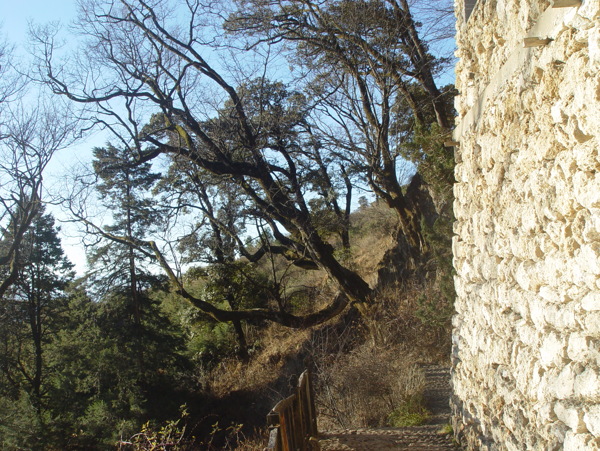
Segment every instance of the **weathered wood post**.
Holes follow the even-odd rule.
[[[269,441],[265,451],[309,451],[318,448],[317,440],[317,418],[314,400],[314,394],[312,382],[309,371],[307,370],[301,374],[294,394],[276,404],[267,416],[267,423],[270,429]]]
[[[298,384],[298,395],[301,406],[301,416],[303,424],[303,432],[305,441],[308,443],[311,438],[315,438],[318,436],[317,423],[317,416],[314,399],[314,391],[311,374],[308,369],[301,374]]]

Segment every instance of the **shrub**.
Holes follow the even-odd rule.
[[[424,386],[424,372],[410,359],[399,356],[398,348],[381,349],[368,343],[357,348],[349,354],[339,354],[332,363],[321,369],[318,374],[317,401],[319,406],[321,427],[380,427],[388,424],[390,413],[410,402],[414,405],[421,399]]]
[[[417,426],[423,424],[429,417],[429,413],[423,406],[422,398],[419,396],[411,396],[399,404],[388,417],[388,425],[392,427],[400,427]]]
[[[188,415],[187,409],[184,404],[181,408],[181,415],[179,419],[168,421],[162,425],[158,426],[152,425],[151,422],[147,422],[142,426],[141,431],[135,434],[129,440],[120,440],[117,444],[118,450],[130,450],[134,451],[153,450],[160,450],[183,451],[192,449],[193,436],[190,440],[186,438],[186,422]]]

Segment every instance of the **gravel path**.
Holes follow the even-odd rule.
[[[450,414],[449,399],[451,393],[449,368],[435,365],[424,365],[426,380],[426,389],[424,393],[424,398],[427,409],[433,414],[427,423],[421,426],[398,428],[359,429],[326,432],[321,434],[320,445],[322,451],[363,451],[396,450],[419,450],[428,451],[455,450],[459,449],[453,442],[452,437],[441,432],[442,428],[449,423]]]

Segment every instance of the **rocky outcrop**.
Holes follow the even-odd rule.
[[[456,159],[454,263],[457,296],[453,338],[454,427],[462,442],[472,449],[600,449],[600,1],[586,0],[579,6],[557,8],[543,0],[478,0],[468,19],[464,20],[465,0],[457,0],[457,87],[461,95],[457,98]]]

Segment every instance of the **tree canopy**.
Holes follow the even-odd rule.
[[[53,35],[38,34],[39,72],[54,92],[95,111],[94,120],[113,131],[120,145],[140,165],[168,156],[187,170],[179,175],[197,186],[206,219],[223,233],[235,236],[236,253],[252,259],[274,251],[300,264],[324,269],[340,288],[340,294],[322,309],[300,317],[279,307],[248,310],[223,310],[190,294],[155,242],[123,235],[118,239],[155,256],[170,278],[177,292],[205,313],[221,321],[269,319],[293,327],[303,327],[323,321],[342,311],[350,301],[360,304],[371,301],[372,289],[364,279],[340,260],[327,237],[320,217],[329,210],[339,224],[338,230],[344,238],[353,184],[362,177],[397,212],[400,224],[398,236],[404,244],[407,258],[416,261],[425,251],[419,204],[406,195],[397,170],[407,139],[394,129],[398,105],[406,105],[415,120],[408,139],[411,143],[418,127],[426,127],[432,118],[443,134],[449,130],[448,102],[435,83],[435,73],[442,61],[431,56],[407,1],[241,2],[231,11],[215,11],[198,0],[180,5],[155,2],[93,0],[83,3],[78,27],[85,39],[85,51],[67,70],[56,68]],[[316,74],[301,92],[267,79],[270,68],[268,57],[261,60],[262,76],[249,78],[242,65],[252,59],[235,53],[240,34],[257,37],[246,50],[255,49],[252,62],[282,41],[294,44],[290,51],[302,67]],[[234,230],[207,212],[206,186],[226,186],[237,198],[241,216],[253,219],[273,237],[251,253]],[[347,202],[344,210],[338,203],[338,188],[345,189]],[[235,54],[233,64],[222,60]],[[438,144],[436,153],[449,152]]]

